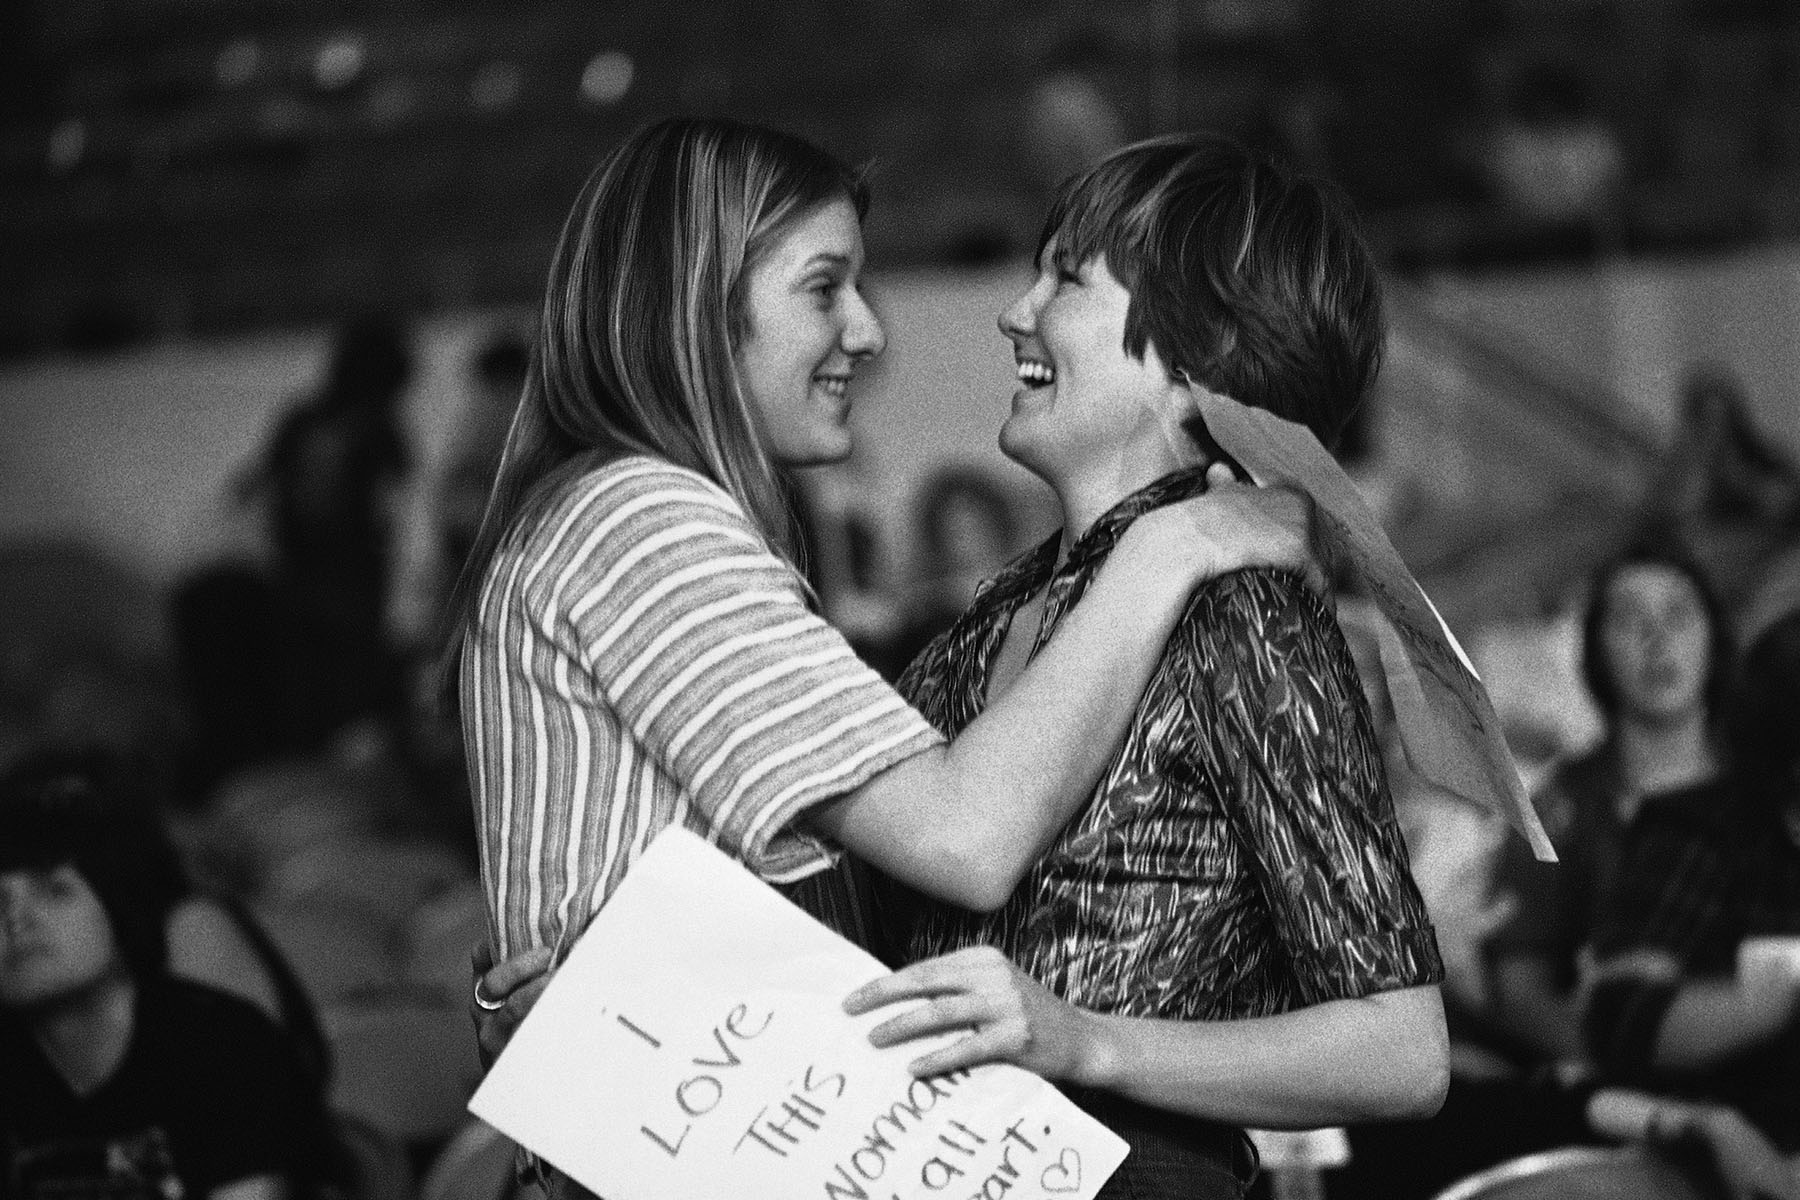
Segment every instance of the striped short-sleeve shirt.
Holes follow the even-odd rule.
[[[629,456],[589,472],[568,484],[535,523],[510,535],[489,570],[461,663],[462,716],[495,952],[502,958],[539,944],[565,953],[652,836],[674,823],[707,837],[771,882],[792,882],[830,866],[833,851],[794,822],[806,807],[845,794],[888,767],[943,739],[854,653],[842,637],[808,608],[796,578],[728,493],[700,475],[653,458]]]

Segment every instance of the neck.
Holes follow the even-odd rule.
[[[53,1066],[77,1096],[87,1096],[107,1082],[118,1070],[130,1045],[136,1016],[137,987],[129,975],[120,969],[75,994],[56,1000],[30,1015],[29,1021],[35,1038]]]
[[[1702,781],[1716,772],[1718,764],[1703,715],[1696,714],[1663,721],[1621,718],[1615,732],[1624,787],[1632,812],[1643,796],[1671,790]]]
[[[1074,544],[1091,529],[1098,520],[1126,498],[1176,469],[1175,465],[1154,462],[1137,470],[1119,469],[1104,477],[1082,480],[1048,481],[1057,497],[1063,517],[1060,551],[1060,559],[1066,559]]]

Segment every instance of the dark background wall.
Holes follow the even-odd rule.
[[[790,127],[875,167],[879,201],[869,229],[874,260],[888,268],[1008,258],[1030,236],[1051,180],[1108,138],[1207,124],[1268,144],[1341,181],[1366,210],[1383,251],[1403,267],[1615,250],[1649,254],[1787,238],[1800,229],[1800,5],[1722,0],[1053,0],[785,0],[779,3],[683,0],[10,0],[0,18],[0,352],[13,355],[303,324],[373,305],[417,313],[532,301],[565,206],[597,155],[635,124],[674,111],[720,111]],[[1481,139],[1505,114],[1523,73],[1546,62],[1575,77],[1588,113],[1611,130],[1624,156],[1624,189],[1598,238],[1493,237]]]

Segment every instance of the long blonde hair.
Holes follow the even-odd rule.
[[[536,519],[564,480],[633,452],[654,455],[705,475],[736,498],[780,553],[794,561],[792,523],[775,467],[756,433],[755,418],[736,371],[735,352],[751,331],[745,296],[747,274],[794,220],[831,199],[848,199],[862,217],[869,199],[861,175],[816,146],[790,134],[725,119],[669,119],[642,129],[605,156],[586,181],[565,223],[549,271],[540,325],[526,382],[482,521],[449,601],[444,681],[452,679],[462,636],[471,628],[487,569],[509,534]]]

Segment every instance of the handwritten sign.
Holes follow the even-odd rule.
[[[1527,796],[1487,694],[1464,651],[1399,556],[1353,482],[1308,428],[1196,386],[1192,390],[1209,434],[1259,484],[1289,484],[1312,495],[1329,549],[1354,568],[1383,619],[1378,623],[1381,657],[1407,762],[1422,777],[1453,794],[1497,813],[1526,837],[1538,859],[1554,862],[1556,855]]]
[[[607,1200],[690,1200],[694,1197],[844,1200],[1089,1200],[1124,1159],[1127,1146],[1038,1076],[1000,1063],[917,1080],[905,1065],[945,1039],[877,1050],[866,1040],[869,1028],[899,1011],[897,1006],[852,1019],[840,1007],[844,995],[886,970],[877,960],[826,928],[701,838],[671,827],[645,850],[585,933],[471,1101],[470,1110]]]

